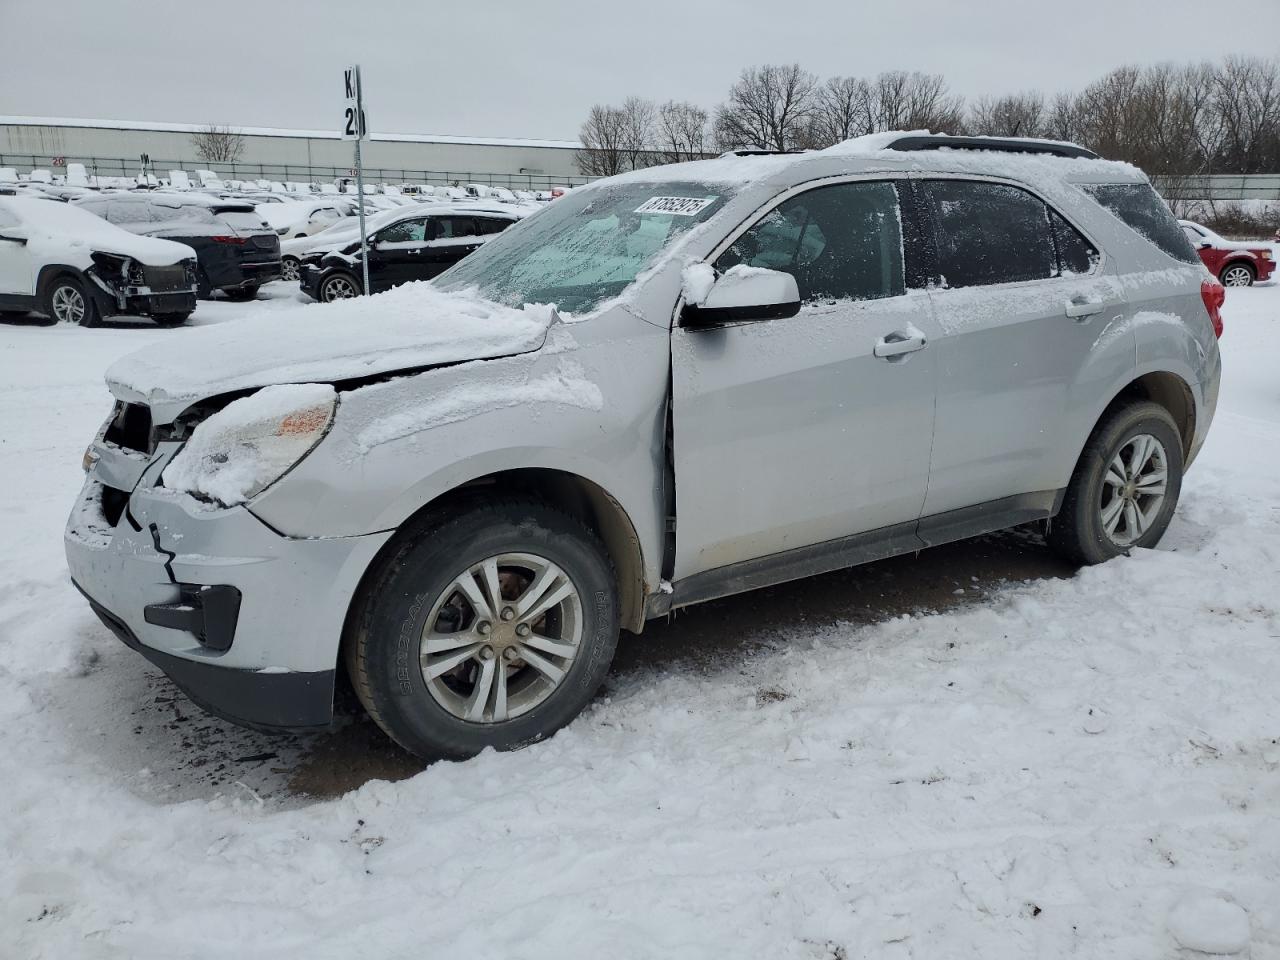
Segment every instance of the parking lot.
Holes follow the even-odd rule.
[[[355,949],[355,930],[333,915],[336,901],[359,911],[391,956],[408,955],[392,903],[408,888],[461,950],[494,920],[478,883],[503,904],[487,945],[563,915],[548,904],[582,900],[592,916],[627,917],[650,945],[700,953],[751,929],[750,955],[837,956],[823,945],[846,942],[898,956],[929,955],[933,930],[982,954],[1018,932],[1029,951],[1048,930],[1094,956],[1100,942],[1148,944],[1164,920],[1152,904],[1210,889],[1228,890],[1264,931],[1277,929],[1280,839],[1274,816],[1278,765],[1280,457],[1280,292],[1273,283],[1229,292],[1222,399],[1208,445],[1187,478],[1179,513],[1161,548],[1077,572],[1051,556],[1032,532],[1016,531],[712,603],[652,624],[640,638],[625,636],[608,686],[587,713],[552,740],[515,754],[420,770],[348,702],[336,731],[304,737],[266,736],[208,718],[95,620],[66,580],[60,529],[81,481],[80,454],[110,405],[101,372],[117,356],[188,332],[134,320],[90,329],[25,321],[5,323],[0,341],[0,463],[7,534],[0,613],[6,656],[0,666],[0,774],[7,784],[0,821],[9,878],[0,922],[63,956],[116,956],[134,927],[148,929],[149,946],[234,941],[225,914],[192,910],[204,884],[236,883],[237,897],[273,911],[272,934],[241,950],[246,957],[276,953],[303,931]],[[326,309],[276,282],[248,303],[202,300],[190,324],[239,323],[246,335],[290,312]],[[518,823],[521,839],[454,857],[459,841]],[[627,889],[663,879],[644,919],[627,913]],[[604,925],[580,924],[581,950],[609,951]],[[1254,938],[1256,957],[1280,946]],[[519,864],[539,862],[538,883]]]

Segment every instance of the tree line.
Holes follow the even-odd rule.
[[[928,129],[938,133],[1051,138],[1079,143],[1110,159],[1129,161],[1166,180],[1211,173],[1246,174],[1280,172],[1280,60],[1231,55],[1220,62],[1118,67],[1079,91],[1048,96],[1035,90],[967,101],[952,91],[943,75],[892,70],[873,77],[835,76],[824,80],[797,64],[752,66],[743,70],[722,102],[710,110],[682,100],[656,103],[634,95],[618,105],[595,104],[580,131],[579,170],[587,176],[606,176],[641,167],[694,159],[733,149],[798,150],[822,148],[852,137],[888,130]]]

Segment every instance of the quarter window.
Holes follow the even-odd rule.
[[[901,295],[904,291],[902,227],[897,192],[892,182],[854,182],[815,188],[782,202],[737,239],[713,264],[719,274],[739,264],[788,272],[796,278],[802,302],[875,299]]]
[[[952,180],[929,181],[928,190],[932,199],[937,227],[938,269],[944,286],[953,288],[1047,279],[1059,273],[1047,208],[1042,201],[1020,188],[998,183]]]
[[[1199,263],[1199,257],[1167,206],[1150,185],[1145,183],[1126,184],[1100,184],[1088,185],[1083,188],[1108,210],[1131,228],[1174,258],[1187,263]]]
[[[1049,208],[1048,212],[1058,261],[1058,275],[1065,276],[1088,274],[1095,268],[1100,258],[1099,253],[1086,238],[1055,211]]]

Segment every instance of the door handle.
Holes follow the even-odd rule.
[[[1067,317],[1079,320],[1094,316],[1107,310],[1117,304],[1100,301],[1088,301],[1081,299],[1074,299],[1066,302],[1065,307],[1065,313]]]
[[[876,342],[873,351],[875,357],[890,360],[924,349],[927,345],[927,340],[922,334],[903,331],[896,331],[881,338]]]

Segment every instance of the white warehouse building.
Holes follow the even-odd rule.
[[[336,131],[233,127],[245,139],[242,153],[235,163],[212,163],[199,159],[191,138],[207,126],[158,122],[0,116],[0,168],[15,168],[20,174],[44,168],[56,175],[65,163],[83,163],[88,173],[103,176],[137,176],[143,153],[150,157],[150,172],[163,177],[172,169],[208,169],[229,179],[324,182],[351,175],[354,143],[342,140]],[[580,144],[570,141],[374,133],[361,145],[367,182],[448,184],[476,182],[531,190],[584,183],[575,160]]]

